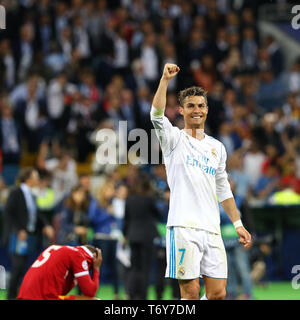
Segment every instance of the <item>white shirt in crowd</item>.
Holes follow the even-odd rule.
[[[154,81],[158,79],[158,58],[154,48],[149,46],[144,46],[142,50],[141,57],[144,69],[144,75],[147,80]]]
[[[265,155],[261,152],[255,152],[257,153],[249,152],[245,155],[244,160],[243,168],[244,166],[244,171],[248,176],[250,179],[250,184],[253,188],[254,187],[258,181],[261,175],[262,165],[265,159]]]

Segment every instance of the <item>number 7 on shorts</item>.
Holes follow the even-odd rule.
[[[180,249],[177,250],[180,252],[181,252],[181,256],[179,264],[180,266],[182,264],[186,249],[184,248]]]

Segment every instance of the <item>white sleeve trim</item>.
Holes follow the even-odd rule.
[[[82,272],[81,272],[74,274],[74,277],[77,278],[85,275],[89,275],[89,272],[88,271],[84,271]]]
[[[165,109],[159,109],[155,108],[152,104],[151,111],[151,117],[163,117],[164,115],[164,113]]]
[[[219,200],[220,203],[230,198],[233,198],[233,194],[231,190],[229,190],[225,193],[222,193],[224,194],[218,196]]]

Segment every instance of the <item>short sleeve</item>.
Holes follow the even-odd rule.
[[[221,153],[219,165],[217,169],[216,176],[216,189],[219,202],[221,202],[229,198],[232,198],[233,196],[228,179],[228,175],[226,171],[226,166],[227,154],[225,148],[223,144],[221,144],[221,150],[220,155]]]
[[[79,252],[74,252],[71,258],[71,267],[75,278],[77,278],[82,276],[89,275],[89,269],[88,262],[84,256]]]
[[[164,156],[167,156],[175,149],[178,142],[180,138],[180,132],[179,128],[173,126],[166,116],[165,118],[162,110],[158,110],[154,107],[152,105],[151,114],[151,120],[155,130],[157,138],[158,138]]]

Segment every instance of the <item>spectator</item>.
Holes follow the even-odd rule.
[[[118,261],[117,266],[118,278],[123,285],[125,292],[126,298],[130,297],[129,296],[129,279],[128,277],[130,269],[130,249],[128,245],[124,241],[123,229],[125,210],[125,206],[126,200],[128,193],[128,187],[124,184],[120,183],[116,188],[115,196],[112,201],[112,204],[115,215],[117,227],[114,231],[118,240],[117,246],[116,255]]]
[[[137,107],[134,100],[133,92],[129,89],[123,89],[121,92],[121,111],[125,120],[127,121],[127,126],[128,132],[136,128],[136,111]]]
[[[300,117],[300,104],[297,98],[297,94],[295,93],[290,93],[287,98],[287,99],[286,103],[282,106],[283,115],[283,119],[280,120],[280,121],[284,128],[291,128],[295,129],[299,127]]]
[[[118,239],[114,233],[117,228],[117,222],[115,216],[114,208],[112,204],[112,201],[115,194],[115,188],[114,184],[107,180],[99,189],[97,193],[96,200],[92,200],[89,212],[89,221],[94,233],[93,244],[102,249],[103,261],[102,272],[100,276],[100,281],[104,280],[112,282],[114,287],[114,298],[119,300],[119,283],[117,267],[116,252]]]
[[[60,203],[76,184],[78,179],[76,171],[76,163],[68,150],[63,148],[57,141],[52,141],[50,150],[48,142],[44,141],[41,145],[40,148],[37,161],[39,169],[44,169],[52,174],[52,178],[51,185],[54,191],[55,197],[55,205],[60,205]]]
[[[92,192],[91,179],[90,175],[84,173],[80,175],[79,178],[78,184],[80,185],[85,192],[87,197],[90,201],[94,199],[94,195],[93,197]]]
[[[19,166],[21,157],[21,136],[20,129],[18,123],[14,117],[13,113],[13,109],[8,96],[4,96],[0,98],[1,117],[0,120],[0,143],[2,154],[2,162],[3,168],[2,174],[7,185],[13,185],[19,170]]]
[[[47,117],[46,108],[45,97],[39,97],[39,92],[38,83],[34,77],[31,77],[28,82],[26,96],[21,97],[16,104],[16,116],[21,124],[21,130],[25,137],[27,141],[28,151],[33,153],[37,152],[40,144],[43,140],[49,137],[50,133],[50,125],[49,120]]]
[[[262,165],[262,173],[265,173],[269,166],[270,165],[280,165],[279,152],[278,148],[276,148],[276,146],[272,144],[267,144],[265,147],[265,151],[266,157]]]
[[[227,38],[227,32],[226,28],[222,27],[220,27],[217,31],[217,33],[215,43],[215,47],[214,51],[216,63],[218,63],[225,59],[228,53],[229,46]]]
[[[90,202],[85,192],[82,187],[78,186],[73,188],[70,195],[66,198],[62,207],[61,212],[59,212],[60,218],[60,228],[58,236],[58,243],[65,245],[82,245],[87,243],[87,229],[89,225],[89,218],[88,213]]]
[[[199,68],[197,68],[193,69],[193,73],[194,79],[197,85],[203,88],[209,93],[212,91],[213,85],[217,79],[217,73],[213,57],[210,55],[204,55],[201,60],[201,64]]]
[[[261,175],[261,171],[262,165],[265,159],[265,155],[261,151],[258,146],[256,142],[252,141],[249,149],[246,153],[243,160],[243,165],[245,174],[250,178],[250,186],[253,187],[255,186],[257,182]]]
[[[49,52],[46,56],[45,54],[44,62],[45,66],[49,69],[51,76],[56,75],[61,72],[62,72],[65,67],[66,67],[68,63],[68,59],[67,58],[59,47],[58,43],[53,41],[49,43]]]
[[[287,91],[290,93],[296,94],[299,101],[300,91],[300,58],[296,59],[290,68],[290,70],[283,75],[284,83],[286,83],[287,87]]]
[[[16,44],[14,51],[15,59],[17,67],[17,75],[18,79],[22,81],[25,80],[25,77],[34,60],[35,47],[34,44],[35,32],[33,28],[28,24],[24,24],[20,29],[20,40]]]
[[[151,102],[152,104],[150,92],[147,86],[145,86],[139,88],[137,94],[137,102],[136,100],[138,110],[137,113],[137,127],[145,129],[147,132],[151,132],[152,126],[150,119],[146,116],[151,108]]]
[[[56,18],[54,23],[55,27],[56,36],[57,38],[60,34],[62,29],[68,25],[69,21],[68,7],[66,3],[64,2],[57,2],[55,5],[55,14]]]
[[[162,61],[162,65],[165,65],[165,63],[172,63],[176,64],[177,62],[177,58],[175,46],[170,42],[167,42],[163,44],[162,52],[163,51]],[[177,81],[176,78],[172,78],[169,83],[168,90],[175,92],[176,90]]]
[[[256,94],[256,101],[258,105],[259,105],[263,112],[268,112],[272,111],[276,108],[280,108],[284,102],[286,94],[284,86],[282,82],[281,78],[275,78],[275,74],[273,73],[272,69],[264,69],[260,71],[260,85]]]
[[[146,35],[142,46],[140,55],[143,66],[145,79],[147,84],[152,92],[153,92],[159,78],[159,60],[156,45],[156,37],[155,33],[151,33],[151,34]]]
[[[279,171],[277,166],[271,163],[265,171],[265,173],[260,176],[254,188],[254,196],[260,199],[267,201],[270,196],[278,189],[279,185]]]
[[[244,172],[243,167],[243,157],[242,150],[238,150],[231,154],[231,155],[228,159],[228,170],[230,179],[234,185],[235,187],[235,195],[240,197],[240,198],[244,200],[247,198],[249,190],[250,184],[250,177]]]
[[[131,262],[129,295],[131,300],[145,300],[147,297],[147,291],[149,283],[154,251],[153,242],[154,238],[158,235],[156,227],[156,223],[160,217],[160,213],[155,205],[155,202],[152,197],[151,183],[147,175],[140,174],[136,182],[133,194],[129,195],[126,201],[123,233],[129,243],[131,251]]]
[[[16,82],[16,63],[14,58],[10,40],[8,39],[3,39],[0,43],[0,65],[4,66],[3,67],[3,71],[1,66],[1,76],[0,80],[1,86],[9,90],[13,89]]]
[[[257,67],[257,56],[258,48],[257,44],[255,40],[255,30],[252,28],[248,27],[243,30],[243,34],[242,51],[243,63],[244,61],[245,68],[252,70]]]
[[[38,248],[38,238],[43,232],[52,242],[54,238],[54,230],[38,211],[35,199],[32,190],[38,186],[39,179],[39,175],[36,169],[32,168],[28,168],[23,170],[20,175],[20,179],[21,185],[12,189],[8,197],[4,210],[5,236],[4,235],[5,242],[8,246],[11,257],[12,268],[10,280],[8,288],[8,299],[15,299],[18,291],[18,287],[28,265],[30,255],[35,254]]]
[[[254,127],[252,131],[255,138],[258,141],[261,148],[269,144],[271,144],[275,146],[279,153],[279,155],[282,155],[285,151],[282,139],[277,129],[276,124],[278,119],[278,115],[277,114],[273,112],[274,113],[269,112],[271,113],[267,113],[262,117],[261,122],[258,126]]]
[[[187,50],[186,52],[187,56],[187,63],[189,67],[194,61],[198,61],[200,58],[200,62],[203,56],[207,51],[208,46],[204,31],[203,31],[193,28],[189,34],[190,39],[189,40]]]
[[[73,99],[73,95],[76,89],[76,87],[70,83],[68,83],[68,78],[66,73],[60,73],[50,81],[47,92],[47,109],[49,117],[51,120],[54,132],[53,131],[53,135],[60,138],[65,131],[70,119],[71,111],[71,104]]]
[[[283,164],[283,171],[282,176],[280,180],[280,189],[286,189],[290,188],[291,189],[295,192],[299,194],[300,194],[300,181],[299,176],[298,178],[296,174],[297,172],[297,167],[295,159],[287,159]]]
[[[40,15],[39,24],[39,28],[37,28],[37,34],[36,38],[37,38],[38,47],[41,48],[42,53],[45,55],[49,52],[50,48],[50,46],[49,46],[51,42],[54,38],[54,31],[53,29],[51,17],[49,13],[44,12]]]
[[[249,258],[248,253],[242,246],[240,246],[237,240],[238,238],[235,230],[230,220],[220,204],[221,226],[221,232],[225,247],[227,255],[228,263],[228,272],[227,287],[228,299],[241,299],[245,300],[253,298],[252,293],[252,281],[250,275],[250,271],[251,271]],[[238,210],[240,211],[244,198],[235,194],[235,199],[237,206]],[[239,294],[238,285],[240,279],[242,292]],[[236,190],[235,189],[233,181],[230,181],[231,183],[232,190]]]
[[[169,202],[170,192],[167,187],[164,191],[160,201],[157,202],[157,205],[160,210],[162,214],[161,220],[158,222],[157,227],[159,234],[159,236],[154,239],[155,246],[156,268],[156,278],[155,283],[156,299],[160,301],[163,297],[163,293],[165,288],[166,282],[165,276],[166,264],[166,242],[165,244],[167,218],[169,209]],[[178,300],[180,299],[180,290],[177,281],[173,279],[169,279],[172,289],[172,293],[173,299]]]
[[[113,63],[116,73],[120,73],[124,75],[125,75],[128,70],[129,62],[129,49],[128,44],[126,40],[126,30],[125,28],[121,26],[117,28],[113,38],[114,42],[114,59]]]
[[[234,132],[233,133],[232,123],[228,122],[224,122],[221,126],[219,136],[220,141],[224,144],[226,151],[229,157],[235,150],[235,144],[233,136]]]
[[[57,39],[57,41],[67,62],[69,64],[71,61],[72,56],[72,52],[74,47],[72,39],[72,29],[69,27],[71,26],[65,26],[61,31],[61,33]]]
[[[141,59],[137,58],[132,62],[131,66],[132,72],[129,73],[125,78],[126,83],[128,88],[132,89],[133,90],[138,90],[141,88],[147,87],[148,88],[145,76],[143,63]]]
[[[270,57],[271,67],[274,73],[275,77],[279,76],[283,70],[284,66],[284,61],[282,52],[280,47],[278,43],[274,38],[273,36],[269,35],[267,35],[264,39],[264,40],[269,57]]]
[[[53,188],[51,186],[51,181],[52,177],[50,173],[45,170],[41,170],[40,173],[39,189],[36,198],[37,207],[40,213],[47,219],[48,223],[52,225],[53,220],[55,213],[55,196]]]

